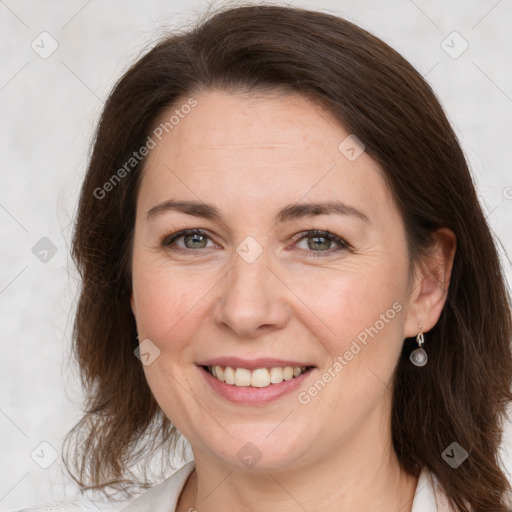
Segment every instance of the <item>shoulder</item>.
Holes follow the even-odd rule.
[[[156,486],[150,489],[121,511],[124,512],[147,512],[149,509],[152,512],[174,512],[179,497],[188,477],[195,468],[195,461],[190,461],[176,471],[173,475]]]
[[[441,486],[434,475],[425,468],[423,468],[419,477],[416,491],[412,507],[411,512],[454,512],[452,507],[450,506],[449,501]]]
[[[147,512],[149,509],[152,512],[174,512],[178,499],[188,477],[195,468],[195,461],[190,461],[180,468],[167,479],[149,490],[136,499],[126,507],[108,508],[112,512],[116,511],[127,512]],[[16,512],[98,512],[100,509],[92,504],[83,503],[74,501],[59,501],[42,505],[34,506],[17,510]],[[109,512],[102,505],[101,512]]]

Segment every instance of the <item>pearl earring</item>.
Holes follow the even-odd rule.
[[[419,331],[416,337],[416,340],[418,344],[418,348],[412,351],[410,355],[410,360],[415,366],[422,367],[427,364],[428,358],[426,351],[421,347],[424,343],[424,336],[421,330],[421,326],[419,326]]]

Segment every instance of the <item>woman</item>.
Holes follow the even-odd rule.
[[[251,6],[221,11],[189,32],[168,37],[137,62],[117,84],[105,106],[81,196],[72,251],[83,279],[75,326],[75,348],[87,391],[88,410],[67,441],[71,470],[82,487],[132,493],[155,483],[135,469],[148,468],[155,451],[162,453],[162,472],[169,472],[171,454],[178,452],[180,433],[190,442],[194,457],[174,474],[133,501],[126,511],[194,511],[242,510],[503,511],[510,510],[510,487],[498,461],[498,451],[512,373],[510,305],[493,240],[480,207],[463,153],[433,92],[412,66],[383,42],[345,20],[322,13],[277,6]]]

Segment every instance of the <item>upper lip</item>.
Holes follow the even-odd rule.
[[[251,370],[260,368],[279,367],[292,367],[315,366],[310,363],[297,361],[271,358],[259,358],[250,360],[237,357],[217,357],[219,358],[210,359],[195,363],[200,366],[229,366],[233,368],[243,368]]]

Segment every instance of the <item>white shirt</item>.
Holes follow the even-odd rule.
[[[147,491],[122,510],[122,512],[175,512],[178,499],[188,477],[195,468],[195,461],[190,461],[183,466],[167,479]],[[453,512],[453,509],[449,508],[448,503],[435,478],[425,468],[420,475],[411,512]],[[76,511],[89,511],[93,508],[62,503],[60,504],[50,504],[40,507],[26,508],[18,512],[25,512]]]

